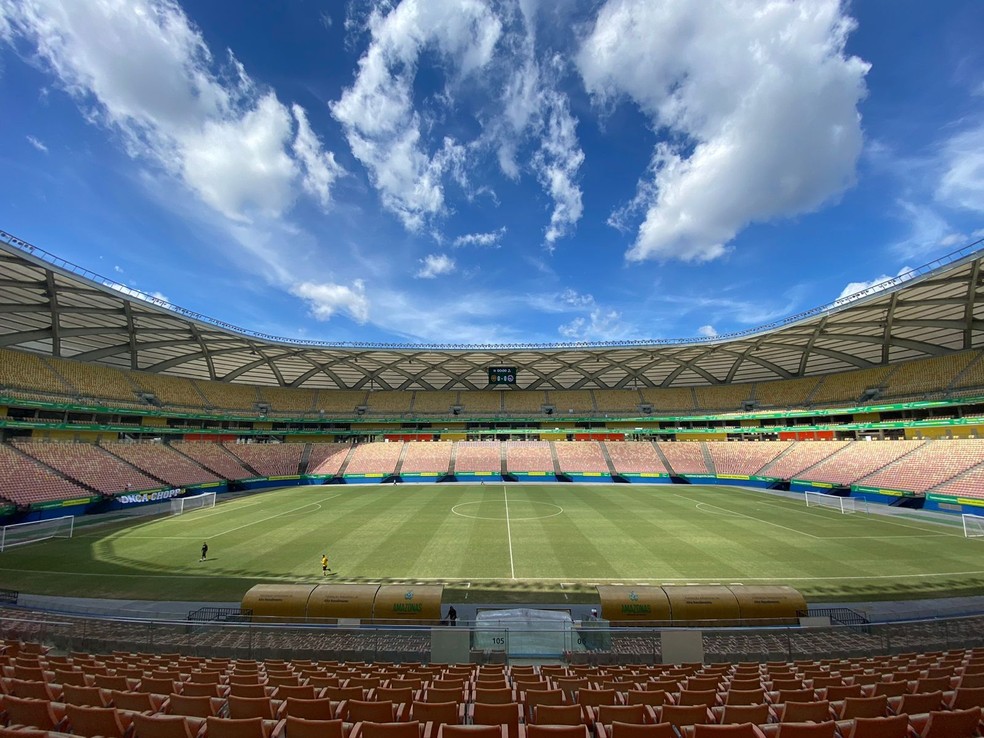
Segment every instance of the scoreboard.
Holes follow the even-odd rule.
[[[517,380],[517,371],[516,367],[508,367],[499,366],[488,368],[488,380],[490,385],[515,385]]]

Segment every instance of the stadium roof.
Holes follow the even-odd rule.
[[[867,368],[984,347],[984,251],[981,240],[934,262],[837,302],[747,331],[708,338],[599,343],[470,345],[462,344],[332,344],[289,339],[256,333],[180,308],[65,261],[0,230],[0,347],[174,376],[268,386],[363,390],[475,390],[487,388],[489,366],[516,366],[519,389],[556,389],[678,387],[777,380]]]

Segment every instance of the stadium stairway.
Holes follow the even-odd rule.
[[[447,473],[449,477],[453,479],[455,474],[456,462],[456,454],[458,446],[457,442],[452,444],[450,456],[449,467]]]
[[[244,459],[240,457],[228,448],[226,447],[224,443],[219,443],[220,446],[224,452],[228,454],[240,465],[248,471],[255,477],[261,477],[263,476]]]
[[[949,395],[953,388],[960,386],[960,382],[963,380],[964,376],[977,371],[977,367],[984,359],[984,352],[980,352],[977,357],[973,360],[962,370],[956,374],[944,390],[945,395]]]
[[[63,383],[64,387],[64,391],[77,397],[80,394],[78,389],[63,375],[56,369],[52,362],[48,361],[48,358],[41,356],[41,360],[47,368],[57,379]]]
[[[500,473],[505,480],[508,473],[507,458],[507,443],[500,443]]]
[[[599,445],[601,452],[604,458],[610,474],[613,480],[614,479],[619,476],[615,468],[606,445],[603,441]]]
[[[165,444],[173,451],[196,466],[204,471],[215,475],[225,480],[225,475],[211,469],[192,457],[184,453],[169,442],[165,440]]]
[[[716,474],[716,470],[713,459],[706,442],[701,442],[700,444],[702,455],[709,473]]]
[[[790,444],[790,446],[785,449],[766,463],[760,468],[754,472],[754,475],[759,475],[768,476],[765,472],[766,470],[774,465],[790,452],[795,446],[795,444]]]
[[[674,476],[679,476],[672,467],[667,458],[658,444],[650,441],[654,447],[658,456],[661,460],[669,475]]]
[[[307,473],[308,466],[312,449],[312,445],[309,443],[305,443],[299,463],[298,468],[298,474],[303,475]]]
[[[922,450],[927,444],[932,443],[932,441],[926,441],[899,457],[887,463],[861,478],[855,480],[854,484],[863,484],[865,480],[896,464],[904,464],[907,458],[918,451]]]
[[[559,461],[554,444],[552,442],[548,444],[551,456],[554,472],[555,476],[556,474],[558,478],[562,475],[562,472]]]
[[[407,443],[403,443],[400,451],[400,455],[396,464],[393,474],[394,476],[399,477],[402,472],[402,466],[405,460],[406,456],[409,446]]]
[[[352,458],[356,446],[354,443],[350,448],[339,468],[337,475],[339,478],[343,477],[346,471],[347,467],[349,463]]]

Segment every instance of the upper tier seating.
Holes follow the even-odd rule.
[[[894,367],[874,367],[876,368],[825,375],[820,385],[811,398],[811,404],[818,406],[837,404],[838,405],[850,405],[858,402],[866,390],[882,386]]]
[[[658,448],[662,451],[674,473],[679,474],[707,474],[712,472],[708,468],[704,455],[702,443],[697,442],[657,442]]]
[[[968,390],[975,389],[984,389],[984,352],[977,352],[976,358],[966,367],[962,373],[955,377],[949,388],[963,394]]]
[[[762,441],[758,442],[708,442],[706,446],[713,459],[715,474],[754,475],[767,464],[792,446],[792,441]]]
[[[413,398],[413,393],[406,391],[375,391],[368,394],[367,404],[369,412],[377,414],[402,414],[410,412],[411,402]]]
[[[228,452],[222,444],[214,442],[176,442],[172,444],[175,450],[193,459],[198,463],[222,477],[231,480],[245,479],[257,476],[255,472],[248,469],[235,457]]]
[[[593,399],[589,390],[572,391],[549,390],[547,404],[554,405],[554,415],[572,414],[589,414],[595,411]]]
[[[976,439],[952,440],[931,441],[899,461],[892,463],[871,475],[861,479],[858,483],[868,486],[890,489],[905,490],[922,493],[981,463],[984,459],[984,440]]]
[[[137,389],[131,378],[132,374],[117,368],[96,364],[50,358],[46,360],[54,371],[69,382],[77,394],[83,397],[98,399],[110,399],[120,401],[124,404],[135,406],[139,404],[136,393]]]
[[[694,394],[691,387],[684,387],[680,388],[641,388],[640,392],[643,402],[652,406],[654,415],[663,415],[675,412],[692,412],[696,410]]]
[[[603,455],[599,442],[594,441],[576,441],[572,442],[556,441],[554,445],[560,470],[567,473],[590,472],[609,474],[609,467]]]
[[[448,474],[453,444],[452,442],[407,442],[400,473],[429,473]]]
[[[732,412],[741,410],[745,402],[749,401],[753,388],[753,384],[736,384],[732,385],[718,385],[706,387],[695,387],[698,410],[708,410]]]
[[[315,401],[315,412],[330,414],[353,415],[358,407],[367,405],[369,392],[362,390],[358,391],[342,390],[318,390]]]
[[[312,389],[276,387],[258,387],[258,402],[269,406],[271,415],[305,415],[316,414],[317,410],[315,406],[316,392]]]
[[[87,497],[91,495],[89,491],[26,458],[5,444],[0,444],[0,466],[3,470],[0,480],[0,497],[19,505],[26,505],[36,502]]]
[[[219,477],[191,461],[169,447],[159,443],[102,442],[101,447],[159,479],[165,480],[169,485],[182,486],[216,481],[220,481]]]
[[[818,376],[806,378],[756,383],[753,400],[762,408],[801,408],[806,406],[811,395],[815,391],[821,380]]]
[[[195,386],[205,398],[208,406],[223,410],[255,412],[259,401],[259,395],[256,387],[248,385],[206,381],[195,382]]]
[[[152,394],[162,405],[183,408],[193,408],[197,410],[203,410],[208,402],[190,379],[180,378],[143,372],[133,372],[132,377],[142,393]]]
[[[502,398],[506,390],[490,390],[472,391],[464,390],[459,393],[459,402],[464,413],[473,415],[478,414],[497,414],[501,412],[502,406]]]
[[[444,391],[416,391],[414,394],[414,402],[413,409],[415,414],[427,414],[450,415],[452,406],[458,405],[458,392]]]
[[[598,412],[604,413],[635,414],[639,413],[639,406],[642,401],[639,391],[634,389],[615,390],[595,389],[593,392]]]
[[[648,442],[606,442],[605,445],[616,473],[628,474],[633,473],[658,473],[665,474],[669,473],[652,443]]]
[[[254,469],[262,476],[291,476],[299,474],[299,468],[305,444],[295,443],[265,444],[234,443],[225,443],[225,449]]]
[[[462,441],[456,443],[455,458],[455,473],[480,472],[488,472],[498,474],[501,470],[501,444],[497,441]]]
[[[506,415],[523,414],[540,414],[544,405],[547,404],[546,393],[541,390],[512,390],[501,392]]]
[[[42,398],[47,394],[63,395],[74,394],[74,388],[61,379],[41,356],[31,353],[0,349],[0,388],[6,391],[14,390],[17,395],[32,398],[36,396]]]
[[[121,492],[154,489],[164,486],[162,482],[153,479],[94,445],[79,443],[15,442],[16,447],[69,477],[93,488],[104,494],[112,494]]]
[[[923,445],[925,441],[854,441],[841,451],[800,474],[796,477],[812,481],[821,481],[844,485],[852,484]]]
[[[307,474],[318,474],[333,475],[338,474],[352,448],[351,444],[341,444],[313,443],[311,449],[307,469]]]
[[[952,355],[931,358],[900,364],[889,377],[881,397],[890,398],[938,398],[943,396],[945,390],[956,378],[978,355],[978,351],[967,351]]]
[[[554,473],[554,465],[549,442],[543,441],[508,441],[506,445],[507,468],[510,473],[531,472],[541,472]]]
[[[375,474],[388,475],[394,473],[404,447],[404,443],[362,443],[355,446],[349,458],[346,473],[355,474]]]
[[[774,477],[780,479],[790,479],[798,476],[805,470],[847,446],[848,441],[808,441],[796,443],[783,455],[761,469],[760,474],[764,476]]]

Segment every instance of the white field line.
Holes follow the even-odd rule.
[[[317,505],[320,507],[320,503],[339,497],[343,493],[339,493],[321,499],[315,502],[310,503],[269,516],[217,533],[212,534],[208,537],[218,537],[233,532],[286,515]]]
[[[821,537],[799,530],[749,515],[733,511],[710,503],[702,502],[697,502],[694,507],[698,510],[703,510],[702,506],[714,508],[738,517],[742,517],[789,531],[796,534],[805,536],[816,539],[822,538]],[[684,499],[693,501],[692,499],[682,495],[674,494],[674,496]]]
[[[874,575],[790,577],[782,575],[763,577],[743,577],[743,582],[773,582],[780,580],[784,583],[794,581],[826,581],[831,582],[865,580],[881,580],[954,576],[977,576],[984,575],[984,570],[969,571]],[[258,577],[226,575],[220,573],[203,575],[183,574],[166,574],[71,572],[71,577],[137,578],[166,579],[178,578],[213,579],[217,578],[240,579],[252,579],[262,581],[303,582],[307,578],[303,575],[279,577],[269,576]],[[459,584],[463,581],[478,582],[493,582],[502,581],[502,577],[472,577],[466,580],[443,577],[408,577],[399,581],[417,581]],[[591,579],[567,577],[537,577],[528,579],[516,579],[516,581],[561,581],[571,585],[579,583],[599,584],[596,577]],[[698,582],[720,582],[723,578],[717,577],[695,577],[661,578],[661,583]],[[0,572],[10,572],[52,575],[63,575],[68,573],[63,570],[29,570],[21,568],[0,568]],[[638,585],[639,577],[605,579],[610,582],[627,582]],[[374,580],[362,580],[357,577],[352,580],[358,582]]]
[[[510,569],[511,577],[514,581],[516,578],[515,573],[513,552],[511,534],[511,529],[509,512],[507,494],[505,484],[502,488],[504,498],[506,517],[507,531],[510,562]]]

